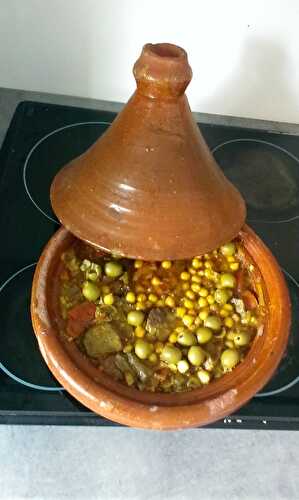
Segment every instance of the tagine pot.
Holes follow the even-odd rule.
[[[244,202],[240,194],[225,177],[213,158],[192,116],[184,91],[191,79],[192,75],[184,49],[168,44],[148,45],[144,47],[141,55],[133,68],[138,88],[125,107],[102,137],[85,153],[63,168],[54,179],[51,189],[51,200],[53,208],[62,225],[46,246],[37,265],[33,283],[31,309],[33,326],[41,352],[49,368],[61,385],[75,398],[92,411],[121,424],[148,429],[178,429],[205,425],[218,420],[234,412],[256,394],[272,377],[286,348],[289,332],[291,314],[289,296],[283,275],[274,257],[257,235],[245,223],[246,211]],[[261,277],[262,293],[266,312],[265,320],[244,360],[230,373],[202,388],[180,393],[156,393],[142,392],[117,382],[98,370],[79,350],[73,342],[64,342],[59,334],[61,321],[58,295],[62,253],[78,238],[97,248],[129,257],[147,260],[183,259],[211,251],[236,236]]]

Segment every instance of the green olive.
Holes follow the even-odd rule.
[[[178,334],[177,339],[177,343],[184,346],[189,346],[196,345],[196,339],[195,335],[192,332],[185,330]]]
[[[91,282],[87,281],[83,282],[82,293],[87,300],[90,301],[96,301],[99,297],[101,292],[99,287],[95,284]]]
[[[141,311],[133,310],[129,312],[127,316],[127,321],[129,325],[134,326],[141,326],[144,320],[144,313]]]
[[[219,331],[221,328],[221,322],[220,318],[216,316],[210,315],[204,321],[204,326],[211,329],[215,331]]]
[[[216,289],[214,296],[216,302],[222,305],[224,305],[230,299],[230,295],[228,291],[224,288],[222,289]]]
[[[163,349],[160,355],[160,359],[165,362],[169,364],[176,364],[181,360],[182,356],[181,350],[172,345],[166,345]]]
[[[236,346],[245,346],[249,344],[251,338],[249,333],[245,331],[235,334],[234,339],[233,339]]]
[[[223,255],[226,256],[232,256],[234,255],[236,251],[236,247],[234,243],[232,242],[230,242],[226,244],[222,246],[221,246],[220,250]]]
[[[208,343],[211,339],[213,335],[212,331],[210,328],[206,327],[199,327],[196,331],[197,339],[199,344],[203,344]]]
[[[204,362],[205,358],[205,354],[203,350],[200,346],[191,346],[188,352],[188,359],[192,365],[197,366],[199,366]]]
[[[135,347],[135,354],[141,359],[146,359],[152,353],[153,349],[153,348],[152,344],[151,344],[146,341],[142,339],[138,339],[136,342]]]
[[[120,277],[123,272],[123,268],[120,262],[110,261],[105,264],[105,273],[108,277],[115,278]]]
[[[235,349],[226,349],[221,355],[221,363],[224,370],[229,370],[233,368],[238,364],[240,360],[240,356],[238,351]]]
[[[220,284],[222,288],[234,288],[236,285],[236,279],[234,275],[230,273],[222,273],[220,277]]]

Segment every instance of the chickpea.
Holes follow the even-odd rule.
[[[175,306],[175,301],[173,297],[169,296],[167,297],[166,297],[165,301],[165,305],[166,305],[171,308],[174,308]]]
[[[135,293],[133,292],[128,292],[126,295],[126,301],[130,303],[135,303],[136,299]]]
[[[186,272],[182,272],[180,276],[181,280],[186,281],[190,280],[190,273]]]
[[[204,384],[204,385],[209,383],[211,378],[211,376],[209,372],[203,369],[200,369],[197,373],[197,375],[201,383]]]
[[[189,369],[189,365],[188,361],[184,360],[180,360],[177,365],[177,368],[179,372],[183,374],[187,372]]]
[[[127,316],[127,323],[133,326],[141,326],[144,320],[144,314],[142,311],[138,311],[135,310],[131,311],[130,311]]]
[[[114,302],[114,297],[112,293],[110,293],[108,294],[103,297],[103,301],[105,305],[112,305]]]
[[[227,303],[230,298],[229,294],[225,288],[221,288],[223,289],[216,289],[215,294],[214,293],[215,300],[218,304],[223,305]]]

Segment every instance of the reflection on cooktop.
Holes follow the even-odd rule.
[[[274,376],[263,390],[257,395],[258,397],[275,395],[276,394],[280,394],[299,382],[299,338],[298,334],[299,328],[299,285],[297,282],[288,272],[284,271],[291,299],[292,315],[291,329],[287,349],[282,359]]]
[[[55,130],[48,134],[36,143],[30,151],[25,161],[23,171],[23,181],[28,196],[37,209],[53,222],[58,222],[52,210],[49,197],[51,182],[60,169],[60,168],[87,150],[105,131],[109,127],[110,122],[90,122],[76,123]],[[81,132],[84,126],[84,133]]]
[[[268,222],[283,222],[291,220],[299,216],[299,159],[281,147],[262,140],[248,139],[236,139],[219,144],[213,151],[216,160],[232,183],[240,190],[246,200],[248,211],[248,220],[254,220]]]
[[[30,303],[31,289],[35,266],[35,264],[30,264],[12,275],[0,288],[0,311],[7,311],[2,317],[1,325],[0,348],[0,368],[10,377],[16,381],[31,388],[36,389],[53,391],[62,390],[52,376],[41,356],[35,336],[32,329],[30,313]]]

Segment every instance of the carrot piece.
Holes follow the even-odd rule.
[[[237,284],[237,291],[239,295],[242,295],[243,291],[244,293],[245,283],[245,273],[244,269],[240,269],[236,274]]]
[[[91,323],[95,317],[96,308],[95,304],[88,302],[84,302],[75,306],[69,311],[68,315],[67,332],[68,336],[73,337],[71,338],[76,338],[81,335],[84,331]]]
[[[258,305],[258,301],[256,297],[252,291],[246,290],[246,291],[242,293],[242,299],[247,310],[251,310],[255,309]]]

